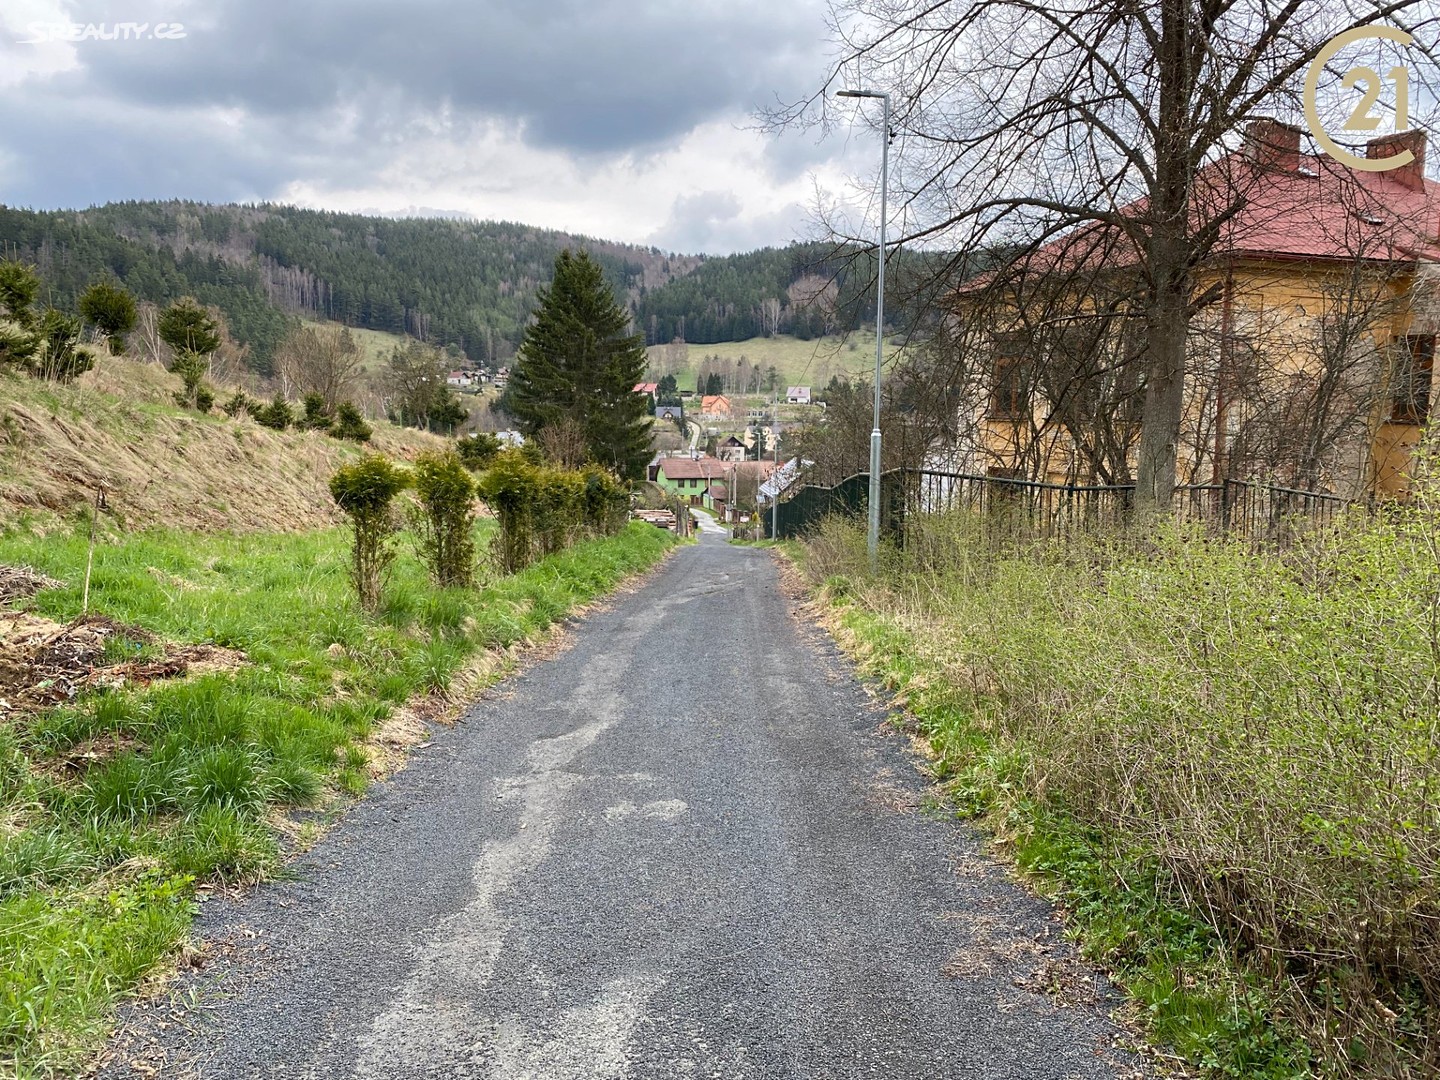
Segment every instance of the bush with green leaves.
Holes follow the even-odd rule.
[[[203,381],[209,370],[209,362],[207,356],[188,350],[177,351],[170,370],[182,380],[182,390],[175,392],[173,398],[180,407],[191,407],[203,413],[208,412],[214,403],[214,393]]]
[[[209,372],[211,355],[220,347],[222,340],[218,322],[196,301],[187,297],[175,302],[160,315],[157,327],[158,335],[175,352],[171,371],[181,378],[183,389],[173,396],[181,407],[193,407],[203,413],[209,411],[214,401],[214,394],[203,382]]]
[[[330,481],[330,491],[336,503],[350,517],[353,531],[351,577],[362,607],[373,612],[379,607],[385,576],[395,555],[389,542],[395,530],[392,510],[392,501],[410,482],[410,475],[381,455],[372,454],[336,471]]]
[[[219,326],[214,317],[193,298],[185,297],[172,304],[161,313],[157,326],[157,331],[161,339],[176,353],[188,352],[207,357],[218,350],[222,342]]]
[[[1432,1078],[1440,1044],[1440,532],[1440,486],[1418,480],[1409,502],[1301,533],[1285,551],[1176,529],[1017,543],[971,511],[917,516],[872,575],[861,525],[827,521],[807,543],[806,571],[847,606],[842,627],[863,667],[899,693],[936,752],[935,772],[963,804],[992,818],[1021,863],[1055,877],[1079,922],[1097,926],[1098,946],[1168,1042],[1222,1076],[1313,1075],[1259,1064],[1295,1058],[1281,1029],[1308,1034],[1318,1076]],[[1141,935],[1125,925],[1140,904],[1178,910],[1207,937],[1210,961],[1177,957],[1175,928]],[[1257,1010],[1277,1020],[1275,1032],[1253,1031]],[[1093,867],[1076,876],[1077,837]],[[1259,987],[1264,1011],[1243,1003]]]
[[[477,492],[496,515],[500,527],[492,551],[499,568],[513,573],[586,537],[610,535],[622,528],[628,518],[629,489],[609,473],[592,465],[580,470],[560,469],[538,462],[523,449],[509,449],[499,453],[479,480]]]
[[[93,353],[80,345],[82,330],[81,320],[53,308],[48,308],[39,319],[35,330],[38,346],[28,365],[30,372],[38,377],[58,382],[69,382],[79,375],[93,369],[95,361]]]
[[[465,466],[473,471],[479,471],[488,467],[503,448],[503,443],[495,434],[487,432],[475,432],[468,435],[462,435],[456,441],[456,448]]]
[[[342,401],[336,408],[334,421],[327,430],[331,436],[356,442],[369,442],[373,433],[371,426],[367,423],[357,407],[351,401]]]
[[[294,415],[290,407],[283,397],[277,394],[270,403],[252,414],[256,422],[261,425],[272,429],[282,431],[291,426],[294,421]]]
[[[412,516],[420,552],[436,584],[441,587],[467,587],[473,583],[475,554],[474,538],[476,484],[455,451],[422,454],[416,458],[413,469],[413,484],[418,503]]]
[[[0,261],[0,363],[29,370],[29,363],[40,346],[36,332],[37,317],[33,309],[40,287],[40,280],[33,267],[15,260]]]
[[[222,411],[233,418],[237,417],[242,413],[253,416],[260,407],[258,403],[253,399],[242,389],[238,389],[222,407]]]
[[[322,394],[312,392],[306,394],[302,401],[303,414],[299,419],[296,425],[311,430],[328,431],[334,422],[335,418]]]
[[[38,313],[33,309],[40,289],[40,280],[33,267],[14,260],[0,261],[0,363],[16,367],[32,375],[64,383],[93,368],[95,356],[81,345],[82,327],[78,319],[53,308]]]
[[[138,316],[135,298],[122,286],[112,281],[99,281],[92,284],[81,296],[78,303],[78,309],[81,315],[105,334],[112,355],[120,355],[124,353],[126,345],[125,335],[135,328]]]

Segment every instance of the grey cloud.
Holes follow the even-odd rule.
[[[379,189],[397,160],[418,174],[464,167],[464,150],[498,129],[535,147],[558,151],[577,161],[628,154],[640,163],[670,147],[706,120],[743,114],[760,102],[801,94],[824,67],[796,60],[821,49],[824,32],[818,0],[778,5],[761,0],[495,0],[350,0],[76,0],[69,9],[75,22],[183,22],[184,40],[77,43],[78,69],[0,87],[0,202],[41,208],[171,196],[223,202],[272,198],[294,183],[320,190]],[[757,222],[741,215],[739,202],[712,192],[678,200],[669,224],[655,234],[676,250],[729,250],[786,240],[805,224],[799,207],[781,207]],[[757,183],[800,174],[826,155],[803,134],[766,153]],[[496,193],[526,186],[526,178],[492,166],[493,174],[475,178]],[[414,154],[431,134],[430,153],[447,145],[457,150],[428,164]],[[0,64],[31,47],[0,41]],[[217,118],[217,108],[231,109],[230,122]]]
[[[460,114],[496,117],[522,126],[531,144],[587,152],[628,151],[673,139],[709,117],[751,107],[776,93],[795,92],[799,76],[792,58],[798,45],[817,40],[822,30],[814,7],[743,0],[725,5],[654,0],[640,11],[628,0],[493,0],[479,5],[446,0],[411,2],[314,0],[222,0],[205,8],[184,8],[186,39],[87,46],[84,71],[67,79],[68,90],[87,88],[147,105],[186,102],[236,106],[263,115],[283,116],[348,105],[363,113],[398,105],[416,115],[447,109]]]

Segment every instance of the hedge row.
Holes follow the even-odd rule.
[[[597,466],[565,469],[537,463],[521,450],[507,450],[495,455],[488,469],[479,477],[478,494],[496,515],[499,527],[494,552],[499,567],[512,573],[584,539],[617,533],[627,522],[630,504],[628,488]]]

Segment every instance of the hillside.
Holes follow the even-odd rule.
[[[335,467],[363,452],[355,445],[309,431],[272,431],[247,418],[231,419],[219,413],[203,416],[175,407],[168,398],[179,380],[153,365],[104,357],[98,368],[67,387],[0,373],[0,528],[29,519],[37,524],[84,512],[102,483],[107,489],[108,517],[126,530],[162,526],[201,531],[300,531],[337,523],[341,519],[325,486]],[[372,447],[394,457],[409,458],[421,450],[445,444],[442,438],[377,422]]]
[[[117,278],[140,299],[162,305],[188,294],[223,311],[233,336],[249,349],[247,361],[258,374],[269,375],[275,348],[296,319],[338,321],[347,326],[456,346],[477,362],[504,361],[519,344],[540,288],[550,280],[554,256],[565,247],[589,249],[649,345],[681,339],[702,345],[784,334],[805,340],[866,326],[873,317],[873,256],[868,252],[817,244],[772,248],[720,258],[684,255],[511,223],[445,219],[399,219],[308,210],[276,205],[222,206],[176,201],[115,203],[80,211],[37,212],[0,206],[0,253],[36,264],[47,285],[47,301],[68,311],[87,284],[103,275]],[[891,258],[896,272],[924,259],[898,251]],[[900,288],[890,298],[898,321],[908,319]]]
[[[178,201],[162,203],[120,202],[82,211],[35,212],[0,206],[0,251],[38,265],[56,305],[68,308],[90,280],[105,273],[116,276],[141,299],[162,304],[188,293],[223,310],[237,339],[251,347],[254,366],[263,373],[292,316],[338,320],[352,326],[424,337],[439,344],[456,344],[479,361],[508,356],[518,342],[539,286],[549,280],[554,256],[565,247],[586,247],[602,265],[617,294],[628,303],[698,266],[702,259],[512,223],[384,218],[273,206],[218,206]]]

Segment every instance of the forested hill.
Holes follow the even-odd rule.
[[[584,247],[595,257],[651,345],[681,337],[697,343],[738,340],[773,332],[809,337],[862,324],[872,301],[867,267],[847,265],[842,253],[813,244],[707,259],[504,222],[364,216],[269,205],[222,206],[176,201],[115,203],[82,211],[39,212],[0,207],[0,255],[37,263],[52,304],[68,309],[91,280],[113,274],[141,299],[161,304],[189,294],[224,311],[233,336],[250,347],[252,364],[266,372],[275,347],[296,316],[333,319],[355,326],[408,334],[441,345],[455,345],[480,362],[508,358],[517,347],[540,285],[549,281],[554,257],[564,247]]]

